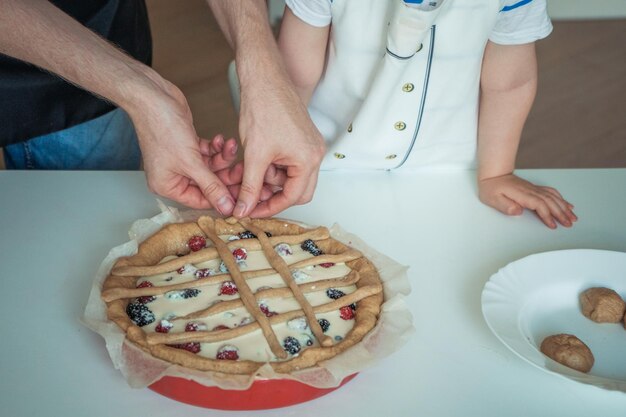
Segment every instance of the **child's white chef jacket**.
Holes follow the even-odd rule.
[[[524,44],[546,37],[552,29],[544,0],[445,0],[435,11],[426,11],[406,5],[402,0],[286,0],[287,5],[295,15],[310,25],[321,27],[331,24],[329,44],[324,73],[309,103],[309,114],[327,142],[328,151],[321,169],[395,169],[401,167],[443,166],[474,167],[476,154],[480,72],[484,49],[488,40],[500,44]]]

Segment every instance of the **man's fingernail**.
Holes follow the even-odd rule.
[[[232,213],[234,206],[234,202],[231,197],[225,196],[218,200],[217,204],[217,208],[219,212],[223,215],[229,215]]]
[[[246,207],[245,203],[241,202],[238,202],[233,213],[234,216],[237,217],[244,217],[246,211]]]

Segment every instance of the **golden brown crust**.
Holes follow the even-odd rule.
[[[264,320],[271,325],[305,315],[303,309],[279,314],[269,318],[258,314],[258,308],[250,310],[257,320],[236,329],[166,334],[146,332],[131,321],[126,312],[129,302],[136,297],[161,294],[175,289],[194,288],[231,280],[236,281],[240,292],[244,288],[243,298],[226,301],[179,319],[205,316],[244,305],[249,309],[260,298],[283,297],[289,293],[318,291],[337,286],[340,281],[346,285],[354,283],[357,288],[355,292],[321,306],[311,307],[309,314],[332,310],[358,301],[354,326],[339,343],[331,346],[316,346],[304,349],[296,356],[277,362],[269,362],[276,372],[285,373],[310,367],[333,357],[359,342],[376,324],[383,299],[382,286],[378,272],[372,263],[355,250],[331,238],[326,228],[308,229],[287,221],[275,219],[247,219],[241,222],[203,217],[196,223],[182,223],[167,225],[139,245],[138,252],[133,256],[119,259],[103,284],[102,296],[106,303],[108,317],[127,333],[128,340],[155,357],[189,368],[233,374],[253,374],[265,363],[243,360],[215,360],[167,345],[181,343],[226,340],[259,328]],[[277,268],[285,280],[288,288],[275,288],[247,294],[245,281],[253,276],[276,274],[275,269],[239,272],[234,263],[228,266],[228,257],[222,254],[222,258],[232,272],[199,279],[194,282],[147,288],[136,288],[138,279],[142,276],[172,271],[186,264],[215,259],[218,253],[232,250],[230,242],[217,241],[219,245],[189,253],[187,242],[192,236],[203,235],[215,240],[215,236],[237,234],[249,230],[271,232],[272,238],[248,239],[237,241],[237,246],[257,250],[262,247],[271,249],[268,258],[274,257],[273,245],[283,242],[298,244],[307,239],[313,239],[325,254],[290,265],[301,267],[327,262],[343,262],[354,271],[344,278],[318,281],[313,284],[296,285],[284,265]],[[160,263],[163,258],[173,255],[181,256],[168,262]],[[279,257],[270,260],[272,266],[284,261]]]

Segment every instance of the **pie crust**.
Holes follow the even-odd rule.
[[[335,356],[361,341],[376,325],[383,299],[382,286],[378,272],[372,263],[358,251],[332,238],[326,227],[308,228],[290,221],[278,219],[216,219],[205,216],[194,222],[167,225],[140,244],[136,255],[119,259],[103,283],[102,298],[106,303],[108,317],[125,332],[129,341],[153,356],[188,368],[232,374],[253,374],[267,362],[278,374],[311,367]],[[266,353],[261,359],[229,356],[243,349],[241,338],[260,333]],[[234,311],[244,312],[251,317],[234,325],[208,328],[202,322],[223,315],[233,316]],[[325,314],[340,316],[345,322],[329,325],[332,329],[352,325],[343,335],[332,337],[326,333],[328,320],[319,319]],[[296,341],[278,338],[278,328],[292,327],[292,323],[301,324],[303,337]],[[190,311],[191,301],[200,292],[215,300]],[[151,311],[151,305],[179,306],[182,313],[169,309],[167,317]],[[250,267],[242,258],[262,259],[263,268]],[[289,306],[284,310],[269,311],[265,299],[274,303]],[[274,278],[271,286],[252,285],[253,281]],[[199,269],[194,266],[220,262],[220,268]],[[222,346],[216,355],[205,354],[217,345]],[[186,268],[195,271],[190,278]],[[230,290],[223,294],[223,286]],[[306,271],[297,276],[295,271]]]

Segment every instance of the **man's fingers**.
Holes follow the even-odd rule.
[[[270,163],[257,155],[245,156],[243,176],[236,205],[232,215],[239,218],[248,216],[257,205],[263,184],[265,173]]]
[[[265,201],[260,202],[256,208],[250,213],[250,217],[270,217],[301,201],[302,193],[307,190],[309,177],[304,176],[292,177],[287,179],[283,187],[282,191],[275,193],[272,197]]]
[[[201,193],[219,213],[225,216],[231,215],[234,207],[234,200],[227,188],[220,180],[217,176],[210,172],[207,168],[197,164],[198,165],[189,167],[193,175],[188,175],[197,185],[197,187]]]

